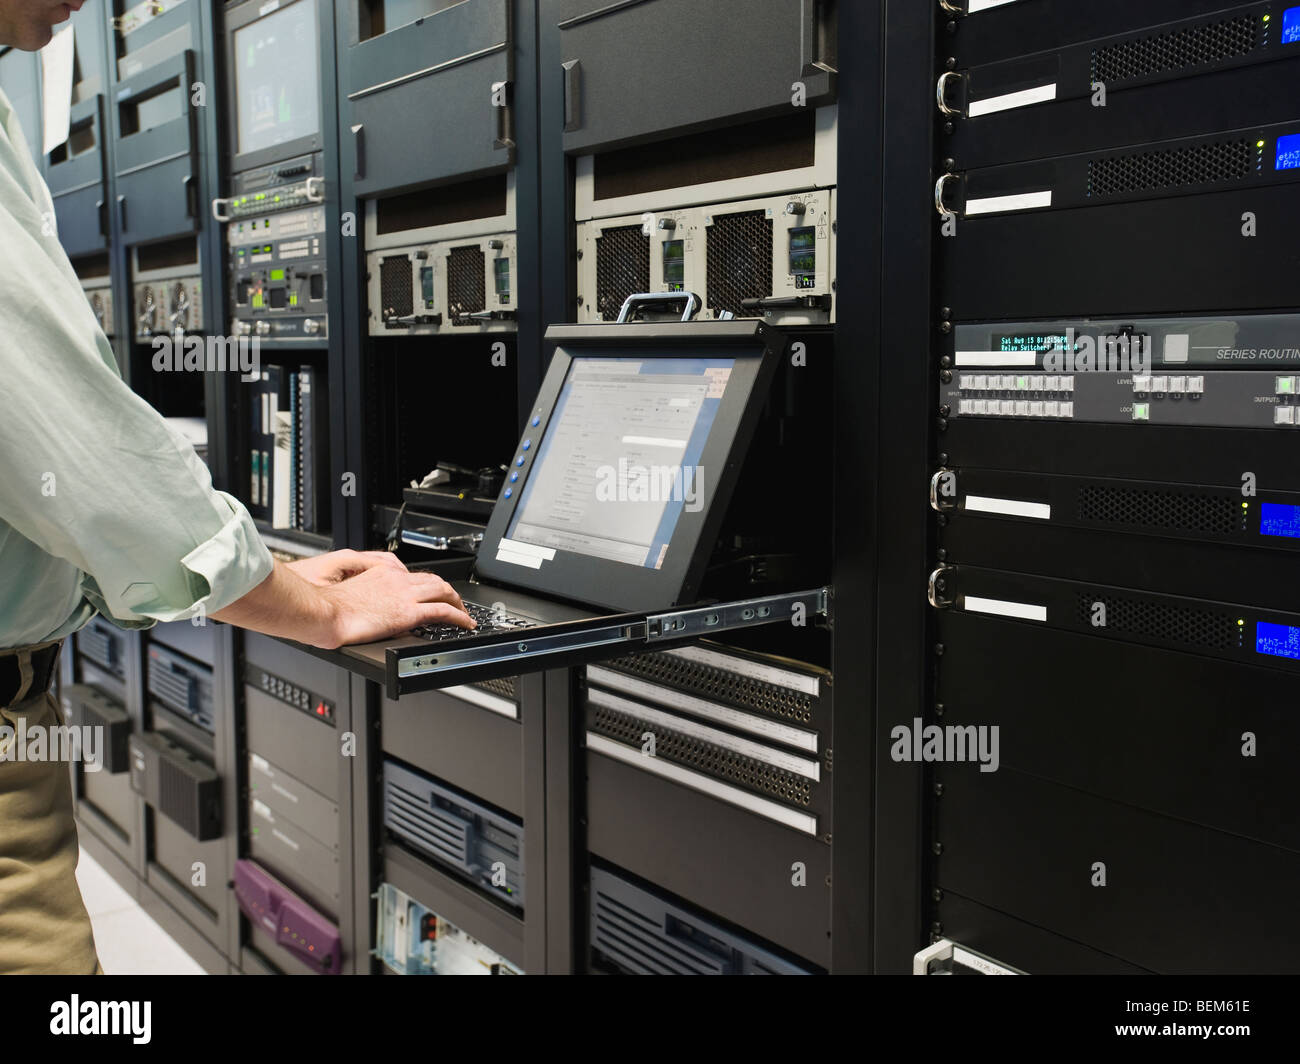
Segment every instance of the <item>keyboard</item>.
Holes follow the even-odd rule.
[[[537,622],[510,614],[499,608],[494,608],[471,602],[464,602],[466,611],[479,625],[471,631],[449,623],[443,623],[420,626],[412,630],[412,634],[437,643],[493,632],[534,627]]]

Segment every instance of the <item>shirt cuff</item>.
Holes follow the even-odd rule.
[[[188,602],[160,602],[157,587],[151,583],[132,584],[125,596],[127,609],[114,611],[107,608],[97,588],[88,587],[90,577],[83,578],[83,591],[94,605],[120,627],[149,627],[155,622],[168,622],[210,615],[223,609],[263,582],[273,571],[274,561],[248,512],[237,499],[219,490],[213,494],[227,503],[233,513],[220,530],[181,559],[192,594]]]

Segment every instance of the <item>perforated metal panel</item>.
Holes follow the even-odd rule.
[[[741,301],[748,298],[763,298],[771,295],[773,290],[772,270],[773,222],[764,211],[748,211],[732,214],[715,215],[707,233],[707,306],[716,313],[727,310],[740,317],[744,312]]]
[[[464,315],[485,310],[485,256],[478,244],[451,248],[447,258],[447,280],[448,308],[454,324]]]
[[[645,732],[653,733],[655,741],[655,757],[678,763],[713,777],[757,791],[789,804],[807,806],[811,798],[811,781],[761,761],[704,741],[602,706],[595,708],[591,726],[594,732],[638,748],[643,745]]]
[[[381,317],[386,320],[391,318],[407,316],[413,314],[413,268],[410,259],[405,255],[384,257],[381,261],[380,266]]]
[[[638,225],[606,228],[596,240],[597,268],[597,310],[602,320],[615,321],[623,304],[629,296],[650,291],[650,239]]]
[[[1078,515],[1080,519],[1097,523],[1170,529],[1221,535],[1229,535],[1245,529],[1245,512],[1237,501],[1230,497],[1199,493],[1089,486],[1078,491]]]
[[[1247,55],[1260,44],[1259,20],[1250,14],[1235,18],[1114,44],[1093,51],[1091,63],[1093,80],[1109,84],[1222,61]]]
[[[1100,197],[1163,189],[1246,180],[1256,171],[1254,148],[1246,138],[1232,141],[1208,143],[1189,147],[1102,158],[1089,162],[1088,195]]]
[[[670,654],[655,652],[627,657],[610,662],[609,667],[658,683],[663,683],[703,698],[715,698],[773,715],[806,723],[812,720],[813,697],[805,693],[767,683],[733,672]]]
[[[473,686],[507,699],[512,701],[516,700],[516,683],[514,677],[507,677],[475,683]]]
[[[1236,649],[1241,645],[1241,627],[1233,615],[1190,607],[1180,607],[1154,601],[1108,594],[1080,593],[1077,598],[1078,617],[1098,634],[1129,633],[1148,636],[1162,641],[1223,650]],[[1097,603],[1105,605],[1105,625],[1094,625],[1092,621]]]

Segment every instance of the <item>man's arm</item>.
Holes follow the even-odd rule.
[[[369,642],[403,632],[422,624],[451,623],[472,629],[476,625],[464,612],[460,596],[441,578],[431,573],[411,573],[393,557],[394,564],[372,564],[359,573],[333,583],[318,584],[305,579],[289,565],[277,562],[270,576],[244,596],[212,615],[215,619],[241,627],[327,649],[349,644]]]

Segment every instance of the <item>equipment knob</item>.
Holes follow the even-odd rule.
[[[270,323],[266,321],[257,321],[255,328],[257,335],[262,336],[268,335],[270,333],[271,329]]]
[[[314,319],[305,319],[303,327],[304,331],[307,335],[314,335],[320,330],[320,324]]]

